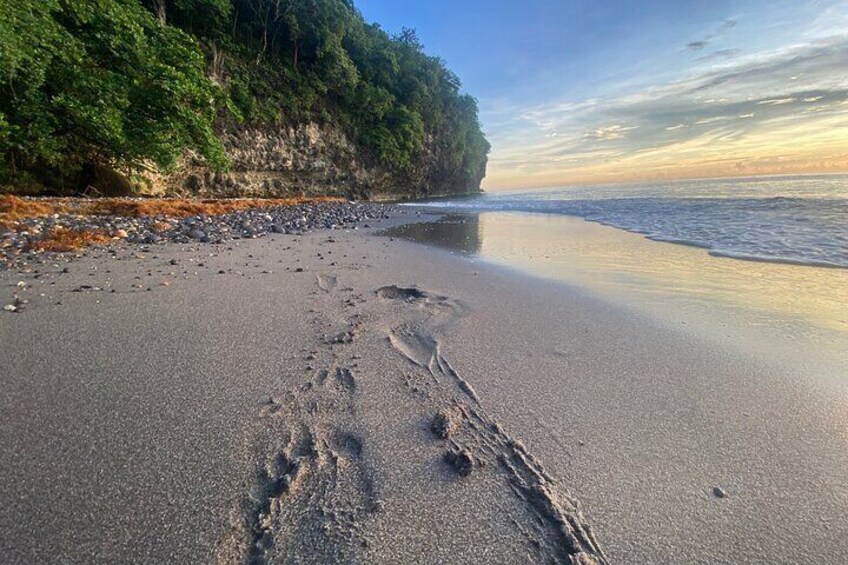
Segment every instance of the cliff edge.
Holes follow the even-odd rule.
[[[104,195],[145,194],[214,197],[247,196],[340,195],[362,199],[397,199],[477,192],[485,173],[489,146],[479,122],[477,101],[462,89],[459,78],[439,58],[427,54],[413,29],[391,34],[365,20],[351,0],[185,0],[78,0],[71,2],[19,0],[0,13],[0,193],[68,195],[97,192]]]

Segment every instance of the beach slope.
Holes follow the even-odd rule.
[[[566,286],[536,280],[411,243],[373,235],[373,229],[270,236],[220,245],[168,245],[95,252],[68,265],[43,264],[35,273],[0,272],[4,292],[26,288],[33,298],[30,308],[0,319],[3,374],[0,479],[0,547],[8,562],[248,562],[491,563],[844,562],[848,547],[845,423],[845,403],[808,389],[779,369],[676,333]],[[374,223],[375,228],[405,220],[396,218]]]

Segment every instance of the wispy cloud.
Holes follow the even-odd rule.
[[[712,62],[724,60],[731,59],[740,55],[741,51],[740,49],[721,49],[701,57],[696,60],[699,62]]]
[[[848,141],[843,133],[848,127],[848,35],[818,39],[775,51],[732,58],[723,66],[696,72],[684,78],[613,98],[560,103],[520,109],[515,117],[489,133],[496,149],[492,156],[491,171],[504,185],[517,183],[513,164],[521,160],[523,178],[537,178],[536,184],[562,179],[614,178],[636,167],[646,175],[663,176],[675,167],[700,171],[708,166],[716,170],[759,171],[769,163],[818,163],[822,159],[848,163]],[[729,19],[721,29],[733,27]]]
[[[738,22],[734,19],[727,19],[719,25],[717,29],[703,38],[689,42],[686,46],[687,49],[691,51],[700,51],[704,49],[716,39],[724,35],[729,30],[735,27]]]
[[[602,141],[620,140],[625,138],[628,132],[638,128],[640,126],[627,126],[618,124],[599,128],[588,132],[584,136],[585,139],[597,140]]]
[[[761,100],[756,103],[759,105],[768,105],[775,106],[787,104],[790,104],[797,101],[797,98],[791,97],[785,98]]]

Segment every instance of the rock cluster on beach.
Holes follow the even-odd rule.
[[[76,232],[92,232],[103,233],[117,241],[124,241],[131,244],[196,243],[222,243],[229,240],[257,238],[268,233],[289,234],[300,234],[319,229],[335,229],[356,227],[371,219],[387,217],[390,206],[382,204],[343,202],[321,202],[269,208],[258,208],[221,215],[200,215],[181,218],[155,217],[130,217],[111,215],[84,215],[59,214],[22,220],[14,230],[0,231],[0,268],[36,260],[37,253],[30,251],[53,230],[60,229]]]

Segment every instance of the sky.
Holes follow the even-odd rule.
[[[487,190],[665,179],[833,172],[848,172],[848,0],[522,0],[355,0],[364,16],[393,34],[403,27],[415,28],[427,52],[443,58],[462,80],[464,89],[479,100],[481,124],[492,146],[485,186]]]

